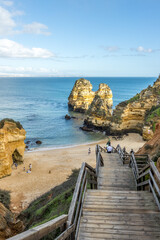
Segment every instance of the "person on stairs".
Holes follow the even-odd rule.
[[[111,145],[109,144],[108,143],[107,149],[107,153],[111,153],[113,149]]]

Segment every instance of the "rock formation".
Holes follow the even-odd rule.
[[[137,154],[149,154],[151,158],[155,161],[157,161],[157,160],[160,156],[160,123],[156,125],[156,129],[152,139],[151,139],[143,145],[143,147],[138,150]]]
[[[87,111],[89,107],[92,102],[95,95],[95,94],[92,90],[92,84],[87,80],[83,78],[81,78],[75,82],[74,86],[68,99],[68,103],[69,109],[74,111],[83,113]]]
[[[152,121],[149,121],[149,117],[147,118],[148,114],[150,114],[154,108],[159,106],[158,113],[160,116],[160,76],[151,88],[151,86],[143,90],[138,94],[132,98],[127,101],[122,102],[117,105],[113,112],[112,117],[109,113],[112,109],[105,108],[98,96],[95,93],[95,97],[88,111],[87,110],[88,116],[84,122],[86,126],[91,127],[91,126],[100,129],[105,130],[109,134],[113,135],[126,133],[129,132],[136,132],[142,134],[142,130],[145,125],[151,128],[153,126]],[[144,138],[148,139],[149,136],[146,136],[146,130],[144,127]],[[107,97],[103,98],[107,101]],[[157,115],[157,112],[154,114]],[[111,107],[111,103],[109,106]],[[110,97],[111,100],[111,94]]]
[[[10,120],[6,119],[8,120],[2,120],[0,123],[0,178],[11,174],[12,169],[11,169],[13,162],[22,162],[23,160],[25,145],[24,141],[26,132],[25,131],[21,125],[17,122],[12,121],[14,120]]]
[[[17,234],[23,231],[24,227],[22,221],[16,219],[15,215],[9,210],[0,202],[0,239],[3,240],[4,240]]]
[[[143,140],[148,141],[148,140],[152,139],[154,134],[153,131],[150,126],[144,126],[142,132],[142,134]]]
[[[142,134],[142,130],[144,126],[145,120],[147,113],[151,110],[153,106],[155,106],[159,105],[160,99],[160,94],[159,96],[160,90],[160,79],[159,77],[155,83],[154,83],[153,87],[149,86],[147,89],[143,90],[138,94],[134,97],[129,100],[122,103],[118,104],[113,112],[113,120],[111,124],[111,131],[114,132],[118,131],[127,132],[137,132]]]
[[[112,96],[112,92],[108,85],[106,84],[100,84],[97,92],[95,92],[95,96],[87,112],[86,113],[88,116],[86,120],[85,121],[86,125],[90,126],[94,126],[94,127],[103,129],[104,126],[102,125],[108,125],[111,117],[112,115],[112,107],[113,103]]]

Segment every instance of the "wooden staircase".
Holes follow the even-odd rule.
[[[106,153],[101,153],[103,160],[104,166],[99,168],[98,177],[97,181],[98,185],[97,190],[87,190],[83,205],[82,215],[80,223],[78,238],[79,240],[104,239],[116,239],[149,240],[160,239],[160,213],[157,204],[156,204],[152,193],[145,191],[136,191],[136,183],[131,169],[128,165],[124,165],[120,159],[119,154],[115,153],[108,154]]]

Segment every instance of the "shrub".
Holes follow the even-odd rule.
[[[10,201],[10,192],[5,190],[0,190],[0,201],[5,207],[9,209]]]
[[[3,128],[5,121],[6,121],[10,122],[15,123],[17,128],[22,129],[23,127],[20,123],[19,121],[15,121],[12,119],[6,118],[0,121],[0,129]]]

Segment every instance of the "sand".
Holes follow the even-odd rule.
[[[95,168],[96,163],[95,150],[96,143],[91,144],[86,144],[73,147],[59,149],[49,150],[45,150],[29,152],[25,152],[24,159],[24,164],[19,165],[17,169],[13,168],[12,175],[4,178],[0,180],[0,188],[11,191],[11,210],[17,213],[26,208],[29,204],[32,201],[52,188],[60,184],[66,180],[68,176],[72,173],[72,169],[80,169],[82,162],[86,162]],[[136,151],[143,146],[144,142],[141,136],[137,134],[131,134],[125,136],[123,140],[117,140],[110,138],[113,146],[116,147],[118,143],[123,147],[125,146],[128,152],[132,149]],[[32,165],[32,169],[31,173],[27,173],[23,170],[24,166],[28,170],[30,162]],[[104,140],[99,142],[99,144],[104,147],[108,139]],[[88,150],[89,146],[91,149],[91,154],[88,154]]]

